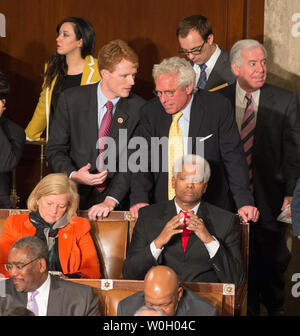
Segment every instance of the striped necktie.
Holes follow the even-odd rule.
[[[241,129],[241,138],[248,165],[249,169],[249,178],[251,190],[253,191],[253,181],[252,158],[252,151],[254,139],[255,122],[254,105],[252,100],[252,96],[249,92],[245,96],[246,100],[247,98],[247,103],[242,122]]]
[[[113,104],[111,101],[107,101],[105,105],[107,109],[106,113],[105,114],[102,119],[101,124],[99,128],[98,135],[98,147],[99,151],[98,162],[98,167],[97,167],[99,172],[103,171],[103,165],[104,167],[103,160],[104,152],[106,141],[106,137],[108,137],[109,132],[113,117]],[[106,184],[105,182],[100,185],[95,186],[99,192],[101,192],[106,189]]]
[[[183,141],[182,134],[180,126],[178,122],[179,118],[181,117],[183,113],[182,112],[178,112],[173,115],[173,118],[172,123],[169,130],[168,147],[168,154],[169,152],[168,161],[168,196],[169,200],[173,199],[175,196],[175,191],[173,187],[172,186],[172,171],[174,163],[176,159],[183,156]]]
[[[206,64],[202,64],[200,65],[199,66],[201,71],[200,74],[199,79],[197,84],[197,88],[203,89],[205,88],[207,79],[206,73],[205,69],[206,71],[207,66]]]

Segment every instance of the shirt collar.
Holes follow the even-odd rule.
[[[219,45],[215,45],[216,47],[216,49],[209,59],[205,64],[207,65],[207,69],[210,73],[213,68],[217,60],[221,53],[221,49],[217,46]]]
[[[245,99],[246,91],[241,88],[237,79],[236,86],[236,94],[238,99],[240,103],[245,105]],[[253,101],[256,106],[260,105],[259,104],[260,89],[257,90],[252,92],[251,91]]]
[[[191,99],[190,101],[184,109],[179,112],[182,112],[183,116],[182,116],[185,120],[189,122],[190,118],[190,114],[192,102],[194,97],[194,96],[192,93]]]
[[[34,291],[39,291],[37,292],[41,295],[48,295],[50,287],[50,282],[51,282],[49,273],[46,280],[39,288],[38,288]],[[28,296],[29,298],[32,292],[28,292]]]
[[[179,214],[181,210],[184,211],[185,211],[185,210],[181,209],[177,203],[176,200],[176,196],[174,200],[174,201],[177,213],[178,214]],[[199,202],[195,207],[189,210],[189,211],[193,211],[195,215],[196,214],[197,214],[199,207],[201,202]]]
[[[97,96],[98,94],[98,106],[99,104],[100,108],[104,108],[106,103],[109,101],[109,100],[104,94],[101,88],[101,80],[98,85]],[[114,107],[115,107],[120,98],[121,97],[117,97],[115,98],[110,100],[113,103]]]

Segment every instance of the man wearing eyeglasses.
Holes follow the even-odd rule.
[[[179,52],[187,57],[190,61],[196,74],[196,87],[212,91],[216,90],[233,82],[235,78],[231,71],[228,53],[214,42],[214,37],[210,21],[205,17],[201,15],[193,15],[183,19],[179,24],[176,32],[180,47]]]
[[[5,268],[10,274],[10,279],[0,281],[0,316],[8,309],[19,307],[25,307],[30,310],[37,316],[99,316],[98,300],[94,295],[91,287],[70,282],[48,274],[48,249],[46,244],[41,240],[33,235],[22,238],[12,245]]]
[[[139,209],[146,205],[172,199],[174,195],[174,189],[171,184],[172,176],[172,147],[177,149],[173,152],[176,157],[187,154],[197,154],[204,157],[210,163],[212,174],[212,183],[208,186],[205,196],[205,200],[224,209],[232,211],[237,209],[244,221],[257,221],[259,214],[257,209],[253,206],[254,202],[249,185],[249,172],[240,139],[232,107],[229,100],[222,96],[202,90],[194,93],[195,73],[187,60],[177,57],[173,57],[164,60],[159,64],[154,65],[153,72],[157,97],[146,103],[141,109],[141,120],[140,134],[148,143],[148,166],[146,170],[133,174],[131,185],[131,215],[137,219]],[[170,140],[176,138],[179,142],[174,146],[170,146]],[[178,132],[178,136],[173,137],[173,125]],[[230,191],[233,195],[235,205],[231,203]]]

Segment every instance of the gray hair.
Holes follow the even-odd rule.
[[[155,307],[151,306],[150,306],[145,305],[141,307],[135,312],[134,316],[140,316],[140,314],[146,311],[152,311],[158,314],[156,315],[158,316],[168,316],[165,312]]]
[[[26,249],[26,251],[30,257],[35,258],[42,258],[46,260],[47,266],[48,268],[48,249],[47,244],[37,237],[35,236],[26,236],[18,240],[11,246],[10,250],[14,248],[17,249]]]
[[[182,171],[182,167],[191,164],[195,165],[199,167],[199,182],[203,182],[206,183],[209,181],[211,172],[209,163],[202,157],[198,155],[190,154],[181,157],[177,159],[174,163],[172,172],[174,177],[176,178],[178,173]]]
[[[155,64],[153,67],[152,74],[155,81],[157,76],[167,74],[177,74],[177,84],[182,88],[184,88],[190,84],[190,83],[195,84],[195,72],[192,67],[190,63],[186,59],[175,56],[164,60],[159,64]]]
[[[265,48],[259,41],[251,39],[244,39],[236,42],[232,47],[230,53],[230,63],[234,63],[239,67],[241,66],[242,62],[242,58],[241,51],[245,49],[246,50],[250,50],[256,48],[261,48],[265,55],[266,58],[267,56],[267,51]]]

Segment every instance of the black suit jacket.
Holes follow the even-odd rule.
[[[238,233],[234,228],[235,215],[227,211],[202,201],[198,210],[197,216],[202,218],[207,229],[219,242],[220,246],[217,252],[213,258],[210,257],[206,247],[196,235],[192,232],[188,241],[187,246],[185,251],[183,251],[180,234],[173,236],[169,242],[165,246],[157,261],[153,256],[150,249],[150,245],[159,235],[168,221],[176,215],[176,208],[173,200],[141,208],[139,211],[139,216],[136,224],[134,228],[132,239],[128,250],[128,254],[123,266],[123,274],[125,279],[130,279],[143,280],[147,272],[151,267],[159,265],[166,265],[173,269],[176,273],[180,281],[203,282],[215,282],[234,283],[239,286],[243,279],[242,263],[240,254]]]
[[[45,154],[51,168],[55,172],[64,172],[68,175],[84,166],[89,162],[92,166],[90,171],[95,173],[97,172],[96,163],[98,152],[96,145],[98,137],[98,117],[97,94],[98,83],[85,86],[80,86],[66,90],[61,93],[51,127],[49,140],[46,146]],[[111,196],[121,202],[129,191],[130,185],[130,172],[119,172],[118,170],[121,157],[119,153],[125,154],[126,150],[126,143],[134,134],[139,123],[139,109],[144,103],[143,99],[131,93],[128,98],[122,98],[118,101],[111,126],[109,136],[115,141],[116,147],[116,157],[112,157],[112,161],[116,164],[116,171],[110,171],[106,181],[107,185],[107,189],[100,194],[95,187],[84,185],[79,185],[80,201],[80,209],[86,209],[96,203],[103,201],[107,195]],[[119,142],[119,130],[127,132],[124,139]],[[125,164],[128,163],[125,156]],[[119,152],[119,145],[122,148]]]
[[[198,295],[187,289],[183,287],[183,293],[178,305],[175,316],[217,316],[218,312],[216,308]],[[134,294],[126,298],[119,302],[117,312],[117,316],[133,316],[137,310],[145,304],[144,296],[144,292],[142,291]]]
[[[22,155],[25,142],[25,133],[23,129],[19,126],[2,115],[0,118],[0,183],[0,208],[10,208],[9,194],[10,196],[10,172],[16,167],[20,160]]]
[[[297,179],[300,175],[300,118],[298,100],[297,95],[292,92],[266,83],[261,89],[254,138],[252,157],[253,172],[254,194],[255,202],[260,212],[262,219],[266,221],[274,221],[281,211],[284,196],[292,196],[296,183]],[[235,107],[235,101],[236,83],[217,91],[231,100],[233,107]]]
[[[205,87],[206,91],[214,88],[225,83],[229,83],[229,84],[235,81],[235,77],[231,70],[231,66],[228,52],[223,49],[220,46],[221,52],[221,53],[216,62],[214,67],[209,76]]]
[[[211,176],[204,199],[213,204],[232,211],[234,206],[229,201],[229,186],[232,191],[237,208],[254,203],[249,187],[248,168],[236,124],[233,110],[229,100],[215,93],[211,93],[201,89],[194,96],[191,108],[189,131],[191,143],[187,152],[203,156],[210,163],[211,171]],[[153,155],[160,160],[158,168],[152,174],[154,160],[149,156],[149,163],[148,172],[133,173],[131,192],[131,204],[142,203],[155,203],[168,200],[168,147],[160,146],[158,150],[153,148]],[[158,98],[154,98],[143,106],[141,110],[141,122],[140,133],[147,141],[150,153],[151,145],[151,138],[156,137],[161,138],[168,137],[170,126],[172,122],[172,115],[166,113]],[[201,143],[204,144],[204,154],[202,150]],[[210,137],[203,141],[199,138]]]
[[[93,290],[91,287],[63,280],[55,276],[51,276],[51,279],[47,311],[47,316],[98,316],[100,315],[99,311],[98,300],[94,294]],[[27,307],[27,293],[23,292],[17,292],[11,278],[0,282],[1,289],[5,288],[5,296],[0,298],[0,317],[4,310],[17,307]],[[0,294],[2,294],[1,290]]]

